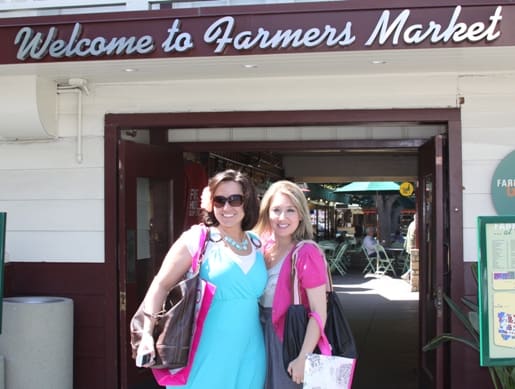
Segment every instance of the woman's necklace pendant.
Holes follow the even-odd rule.
[[[229,245],[240,251],[246,251],[248,248],[248,240],[246,236],[245,237],[241,242],[238,242],[228,236],[225,236],[224,239]]]

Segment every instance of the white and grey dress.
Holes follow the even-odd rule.
[[[282,343],[277,336],[273,327],[272,320],[272,305],[280,270],[288,253],[268,271],[268,278],[265,290],[260,300],[260,317],[264,332],[266,353],[266,370],[265,389],[298,389],[302,388],[302,384],[298,384],[294,383],[289,375],[284,368],[282,356]]]

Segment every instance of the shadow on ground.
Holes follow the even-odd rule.
[[[399,278],[365,276],[358,272],[351,272],[343,276],[333,276],[333,286],[342,300],[347,318],[354,334],[358,349],[359,356],[354,378],[353,389],[417,389],[418,329],[418,292],[412,292],[407,282]]]

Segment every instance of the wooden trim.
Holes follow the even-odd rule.
[[[448,172],[449,204],[449,266],[450,270],[449,279],[450,297],[458,303],[465,294],[464,283],[463,238],[463,209],[462,186],[462,151],[461,120],[450,120],[448,124]],[[469,360],[463,359],[463,349],[452,343],[450,345],[450,355],[448,359],[450,365],[449,370],[450,388],[460,387],[463,378],[472,367]],[[450,332],[454,334],[461,333],[466,336],[466,332],[463,327],[463,325],[455,315],[451,313],[450,318]]]
[[[360,123],[398,122],[403,121],[423,123],[446,123],[452,120],[460,120],[459,109],[392,109],[390,110],[315,110],[283,111],[252,111],[230,112],[204,112],[170,113],[107,114],[105,120],[112,125],[121,128],[143,128],[147,129],[162,128],[172,129],[177,128],[211,128],[236,126],[241,127],[250,127],[258,125],[265,126],[293,126],[338,125]]]
[[[117,127],[105,120],[104,156],[105,216],[105,223],[104,227],[105,231],[105,263],[106,293],[105,300],[107,316],[105,334],[105,347],[106,361],[111,361],[111,363],[106,363],[106,370],[105,374],[106,384],[105,388],[119,388],[119,365],[118,352],[119,346],[118,311],[119,292],[118,281],[118,266],[117,261],[118,255],[117,248],[118,236],[117,232],[118,216],[118,211],[117,207],[118,201],[118,181],[117,177],[118,161],[118,140],[120,134]]]
[[[115,279],[116,269],[116,248],[113,244],[116,240],[116,208],[113,202],[117,195],[116,168],[116,144],[120,130],[131,128],[155,129],[237,127],[274,126],[343,125],[356,123],[407,122],[443,124],[449,128],[448,145],[448,181],[451,213],[449,213],[451,270],[451,295],[458,296],[463,294],[463,250],[461,135],[461,114],[458,108],[449,109],[403,109],[381,110],[326,110],[246,112],[210,112],[164,113],[111,114],[105,116],[106,130],[106,183],[106,261],[109,268],[108,274]],[[296,141],[266,142],[267,150],[285,150],[325,148],[397,148],[418,147],[422,140],[387,140],[361,141],[318,141],[314,142]],[[204,151],[208,148],[214,150],[235,151],[264,149],[263,142],[237,142],[203,143],[189,142],[179,146],[184,149]],[[453,369],[452,374],[453,382],[459,379],[463,371],[458,374]],[[451,362],[457,369],[460,362]],[[117,292],[113,291],[112,296],[117,296]]]

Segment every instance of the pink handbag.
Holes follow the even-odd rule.
[[[157,383],[162,386],[167,386],[184,385],[187,383],[202,333],[204,323],[215,294],[216,286],[209,283],[204,280],[200,279],[198,284],[197,297],[195,304],[195,320],[190,350],[186,366],[175,369],[159,369],[151,368],[152,372]],[[192,271],[195,272],[197,263],[196,255],[192,262]],[[207,232],[204,228],[202,231],[201,242],[205,241]]]

